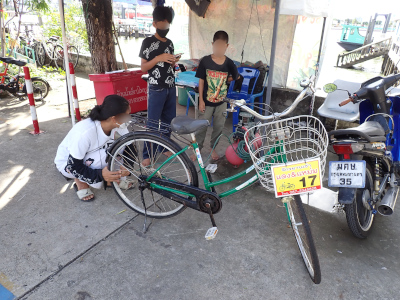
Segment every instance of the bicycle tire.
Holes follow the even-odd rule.
[[[162,147],[173,153],[180,151],[180,147],[174,141],[156,134],[142,131],[140,132],[133,132],[126,135],[116,142],[111,151],[108,162],[108,169],[111,171],[119,170],[121,164],[133,174],[138,175],[143,174],[150,175],[155,169],[159,158],[166,159],[160,152],[160,157],[155,157],[154,164],[146,168],[141,165],[143,160],[142,155],[144,147],[147,143],[151,144],[156,150]],[[123,191],[117,183],[113,182],[112,185],[119,198],[131,209],[144,216],[146,207],[147,216],[154,218],[166,218],[174,216],[182,212],[187,207],[181,204],[154,192],[148,189],[143,190],[145,206],[144,208],[139,187],[139,181],[131,174],[130,178],[135,179],[135,187],[131,189]],[[198,187],[198,178],[196,170],[193,163],[185,153],[181,153],[161,168],[156,176],[162,176],[163,179],[168,179],[178,181],[179,174],[183,174],[184,183]],[[154,195],[162,196],[160,198],[154,199]],[[170,177],[167,173],[172,173],[175,177]],[[170,171],[166,172],[172,164]],[[130,152],[126,151],[127,147]],[[157,144],[157,148],[153,146]],[[178,170],[181,166],[182,170]]]
[[[319,284],[321,281],[321,274],[319,261],[315,245],[309,224],[301,199],[299,195],[295,195],[293,200],[287,202],[286,207],[290,220],[290,224],[292,229],[298,246],[305,265],[311,279],[315,284]],[[304,238],[302,238],[299,229],[304,233]],[[304,246],[306,243],[307,249]],[[300,227],[297,225],[303,225]]]
[[[38,66],[41,67],[45,65],[46,57],[46,51],[43,45],[43,44],[39,43],[41,44],[37,44],[35,52],[36,54],[36,61]]]
[[[36,77],[35,77],[31,79],[33,90],[34,100],[37,101],[42,100],[47,97],[50,87],[48,82],[43,79]],[[41,93],[36,92],[38,88],[39,89],[41,90]],[[37,95],[39,96],[34,96]]]
[[[79,52],[77,47],[73,46],[69,46],[68,49],[68,56],[69,62],[72,62],[73,64],[74,70],[77,66],[79,61]]]
[[[65,70],[64,65],[64,50],[62,46],[57,44],[54,48],[54,60],[56,68],[60,68],[64,70]]]

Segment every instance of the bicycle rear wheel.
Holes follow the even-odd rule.
[[[70,63],[73,63],[74,70],[78,64],[79,58],[79,53],[78,49],[74,46],[69,46],[68,49],[68,58]]]
[[[319,284],[321,281],[321,274],[318,256],[307,217],[300,197],[299,195],[295,195],[293,200],[285,201],[284,203],[287,210],[288,216],[290,220],[290,224],[297,242],[300,251],[304,262],[310,276],[312,280],[315,284]]]
[[[168,157],[162,153],[169,150],[173,155],[180,151],[179,146],[171,140],[158,135],[145,132],[134,132],[122,138],[112,149],[109,158],[108,165],[109,171],[119,171],[122,165],[132,174],[126,177],[134,180],[134,187],[130,189],[126,190],[121,189],[117,183],[113,183],[113,188],[121,200],[131,209],[140,214],[155,218],[164,218],[171,217],[178,214],[184,210],[185,206],[161,195],[147,188],[143,192],[143,200],[142,193],[139,188],[139,181],[138,177],[142,175],[151,175]],[[193,164],[185,153],[182,153],[161,167],[155,176],[160,178],[182,183],[189,185],[198,186],[198,179],[196,170]],[[146,167],[142,167],[143,157],[143,152],[146,148],[150,159],[150,165]]]
[[[34,100],[37,101],[41,101],[45,98],[46,98],[49,92],[49,90],[50,86],[49,86],[48,82],[40,78],[36,77],[35,77],[31,79],[32,83]]]
[[[45,65],[46,57],[46,52],[43,45],[38,43],[35,51],[36,51],[36,61],[39,67],[41,67]]]
[[[57,58],[55,61],[57,68],[61,68],[65,71],[64,58],[64,50],[62,46],[58,45],[57,45],[55,49],[55,52],[57,56]],[[77,66],[79,58],[79,54],[78,49],[74,46],[68,46],[68,58],[69,62],[73,64],[74,68]]]
[[[53,55],[55,63],[56,68],[60,68],[64,70],[64,50],[62,46],[58,45],[56,45],[54,49]]]

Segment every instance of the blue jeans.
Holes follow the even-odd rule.
[[[176,90],[175,86],[170,88],[163,88],[156,85],[149,85],[148,100],[148,119],[152,121],[147,123],[148,129],[152,128],[157,131],[159,126],[154,123],[160,121],[168,125],[171,123],[172,119],[176,117]],[[149,158],[148,150],[151,144],[146,142],[144,146],[143,153],[143,159]],[[161,128],[163,131],[168,129],[163,126]],[[166,134],[163,132],[166,136],[170,137],[170,133]],[[159,151],[164,152],[164,148],[162,149],[158,149]],[[152,154],[155,155],[155,152]]]

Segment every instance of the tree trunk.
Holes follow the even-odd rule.
[[[112,8],[112,0],[82,0],[82,6],[86,24],[90,52],[91,54],[93,71],[97,74],[117,70],[117,66],[115,48],[114,39],[112,29],[112,17],[113,13]]]

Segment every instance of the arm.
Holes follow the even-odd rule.
[[[145,73],[156,65],[159,61],[158,58],[159,60],[158,56],[153,59],[149,61],[143,58],[141,58],[141,71]]]
[[[204,81],[206,78],[206,70],[204,64],[203,57],[200,61],[198,68],[196,72],[196,77],[199,78],[199,110],[202,112],[206,111],[205,110],[205,104],[203,96],[204,88]]]
[[[81,181],[85,182],[89,184],[95,184],[103,181],[102,170],[100,169],[93,169],[87,166],[83,163],[83,160],[74,158],[72,155],[69,155],[67,162],[66,170],[73,175],[73,176]]]
[[[204,88],[204,79],[199,79],[199,107],[201,107],[201,104],[205,105],[203,96]]]
[[[73,176],[79,180],[88,184],[95,184],[103,181],[110,182],[115,182],[119,183],[119,179],[123,176],[127,176],[129,172],[126,171],[126,168],[116,171],[109,171],[107,167],[100,169],[93,169],[89,167],[84,164],[83,160],[77,159],[70,155],[69,156],[67,162],[66,170],[68,170]]]

